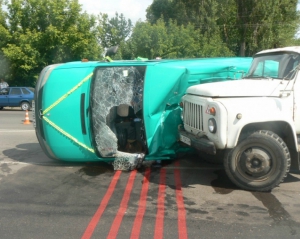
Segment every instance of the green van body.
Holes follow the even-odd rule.
[[[181,116],[180,100],[187,88],[193,85],[215,81],[240,79],[248,70],[253,58],[232,57],[234,58],[210,58],[183,60],[132,61],[94,62],[74,62],[46,66],[41,73],[35,88],[35,97],[33,111],[34,124],[39,142],[43,150],[49,158],[75,162],[114,161],[119,158],[125,162],[131,155],[135,158],[143,153],[143,160],[155,160],[170,159],[176,157],[177,153],[188,149],[178,143],[178,126],[182,123]],[[108,127],[108,112],[115,106],[133,103],[142,112],[139,117],[143,135],[144,147],[141,152],[122,152],[115,146],[106,145],[110,142],[114,145],[118,144],[119,137],[113,130]],[[102,124],[101,129],[97,132],[98,125]],[[139,93],[134,91],[139,87]]]

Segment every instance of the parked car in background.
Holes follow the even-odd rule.
[[[25,110],[30,110],[32,105],[32,101],[34,98],[34,88],[28,87],[8,87],[0,90],[0,110],[2,110],[4,106],[5,107],[21,107],[22,110],[27,111]]]

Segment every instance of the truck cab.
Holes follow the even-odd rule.
[[[280,184],[289,172],[291,165],[299,170],[298,151],[298,139],[300,135],[300,81],[299,77],[300,47],[295,46],[261,51],[254,55],[252,63],[247,74],[240,81],[225,81],[192,86],[188,88],[181,101],[183,126],[179,128],[180,141],[202,153],[209,155],[221,156],[227,174],[231,181],[241,188],[248,190],[261,191],[269,191]]]

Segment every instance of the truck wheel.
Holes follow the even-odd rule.
[[[224,158],[224,166],[227,174],[231,181],[239,187],[243,189],[255,191],[269,191],[275,187],[281,182],[283,181],[290,169],[291,160],[289,151],[285,143],[278,135],[270,131],[261,130],[251,134],[251,135],[239,142],[237,146],[231,150],[227,152]]]
[[[21,108],[24,112],[25,111],[30,109],[30,104],[27,102],[22,102],[21,104]]]

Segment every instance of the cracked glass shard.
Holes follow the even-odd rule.
[[[143,109],[142,108],[144,76],[145,67],[138,67],[129,66],[127,67],[102,67],[97,69],[94,75],[91,91],[91,106],[93,130],[93,134],[95,138],[96,147],[99,153],[103,157],[120,157],[124,158],[124,152],[118,151],[118,140],[115,125],[115,121],[117,114],[117,107],[122,104],[125,104],[132,107],[135,113]],[[125,158],[130,158],[127,153]],[[137,154],[133,154],[134,158],[136,158]]]

